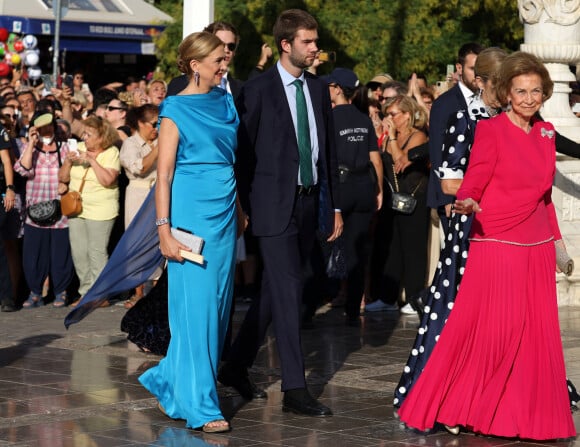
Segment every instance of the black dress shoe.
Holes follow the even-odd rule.
[[[18,311],[18,309],[15,305],[11,304],[2,304],[1,309],[2,312],[14,312]]]
[[[283,400],[283,406],[282,408],[284,412],[292,412],[301,415],[320,417],[332,416],[332,412],[330,409],[313,398],[306,389],[296,389],[292,390],[286,391]]]
[[[225,365],[218,371],[218,381],[224,385],[234,388],[245,400],[260,399],[267,399],[267,393],[262,389],[258,388],[249,376],[247,370],[240,368],[233,368]]]

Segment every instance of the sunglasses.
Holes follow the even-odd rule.
[[[235,43],[224,43],[224,45],[230,52],[234,52],[237,48],[237,44]]]
[[[18,117],[18,115],[16,114],[11,114],[5,113],[7,114],[3,114],[4,117],[10,119],[14,119],[15,121]]]
[[[121,110],[128,110],[124,107],[108,106],[107,105],[107,109],[108,111]]]

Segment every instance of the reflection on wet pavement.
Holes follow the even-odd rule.
[[[137,377],[160,358],[140,352],[120,333],[119,324],[125,310],[115,306],[94,312],[85,320],[66,331],[62,322],[67,310],[48,307],[0,315],[0,446],[63,447],[120,447],[145,445],[171,447],[243,446],[332,447],[414,446],[433,447],[490,447],[518,444],[537,445],[512,440],[462,434],[456,438],[441,429],[425,434],[406,429],[393,415],[392,395],[414,337],[418,319],[389,313],[377,313],[361,318],[361,326],[357,328],[344,325],[344,318],[340,310],[323,308],[314,321],[314,329],[303,330],[303,345],[307,369],[307,379],[311,392],[334,411],[332,418],[308,418],[282,412],[278,360],[273,339],[269,339],[261,351],[252,373],[256,382],[268,390],[268,400],[246,402],[231,389],[219,386],[223,414],[231,421],[233,430],[227,434],[211,435],[184,428],[184,422],[169,420],[156,409],[156,400],[138,384]],[[580,382],[580,308],[560,308],[562,335],[569,378],[578,386]],[[243,318],[243,306],[239,306],[235,321],[236,328]],[[571,447],[580,444],[573,440],[551,444]],[[580,412],[574,412],[575,425],[580,428]]]

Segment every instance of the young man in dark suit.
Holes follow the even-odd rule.
[[[446,207],[449,208],[455,197],[443,194],[437,172],[442,163],[442,147],[446,130],[450,117],[460,110],[466,110],[477,90],[475,79],[474,67],[478,54],[483,50],[482,46],[476,43],[466,43],[458,50],[458,61],[455,66],[459,76],[459,80],[457,84],[437,98],[433,105],[430,113],[429,132],[429,153],[431,165],[427,195],[427,205],[431,208],[437,209],[444,232],[446,232],[449,212],[446,212]]]
[[[217,36],[224,43],[225,51],[225,61],[229,67],[232,62],[239,43],[239,35],[236,28],[231,23],[220,21],[216,21],[205,27],[203,31],[209,32]],[[233,78],[229,71],[223,76],[221,87],[228,91],[236,100],[240,92],[243,82]],[[188,83],[188,79],[186,75],[182,75],[173,79],[169,84],[167,95],[169,96],[177,94],[186,87]]]
[[[342,232],[342,215],[333,208],[333,197],[339,179],[333,137],[332,114],[328,88],[322,81],[305,71],[315,60],[317,53],[317,21],[304,10],[286,10],[279,16],[274,27],[274,34],[280,55],[278,65],[245,83],[237,102],[240,119],[236,171],[240,199],[250,218],[250,226],[259,243],[264,265],[261,296],[253,301],[231,350],[228,360],[220,370],[218,380],[225,385],[232,386],[246,398],[265,397],[265,392],[255,387],[246,370],[252,365],[272,321],[274,329],[282,372],[283,410],[311,416],[329,416],[333,412],[310,395],[306,387],[303,356],[300,343],[300,311],[303,289],[303,269],[313,248],[318,224],[326,229],[328,240],[335,240]]]

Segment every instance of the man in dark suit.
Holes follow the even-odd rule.
[[[265,393],[253,384],[247,370],[253,363],[272,321],[282,370],[283,410],[311,416],[330,416],[331,410],[314,399],[307,390],[300,339],[300,311],[303,289],[303,270],[314,246],[317,222],[324,228],[332,241],[342,233],[342,219],[339,211],[333,209],[333,197],[339,180],[333,137],[332,114],[328,88],[322,81],[304,70],[313,64],[317,54],[317,21],[305,11],[294,9],[285,11],[279,16],[274,27],[274,34],[280,55],[278,65],[245,83],[237,102],[240,121],[236,170],[239,196],[243,206],[249,213],[252,231],[257,236],[264,264],[261,296],[253,301],[228,357],[217,378],[224,385],[233,386],[244,398],[265,397]]]
[[[450,117],[460,110],[466,110],[477,90],[475,79],[474,67],[478,54],[483,50],[482,46],[476,43],[466,43],[458,50],[458,61],[455,66],[460,79],[457,84],[437,98],[433,105],[430,113],[429,132],[429,153],[431,165],[427,195],[427,205],[437,210],[444,232],[447,232],[449,209],[446,213],[446,207],[449,208],[454,200],[453,196],[447,195],[442,192],[439,178],[437,173],[442,163],[442,149],[445,133]]]
[[[203,31],[209,32],[217,36],[224,43],[225,51],[225,61],[229,67],[232,63],[240,39],[236,28],[230,23],[221,21],[217,21],[208,25]],[[237,99],[243,84],[240,80],[234,79],[228,71],[223,77],[221,87],[231,93],[234,99]],[[171,80],[168,86],[167,96],[176,95],[186,87],[188,83],[188,79],[186,75],[182,75]]]

